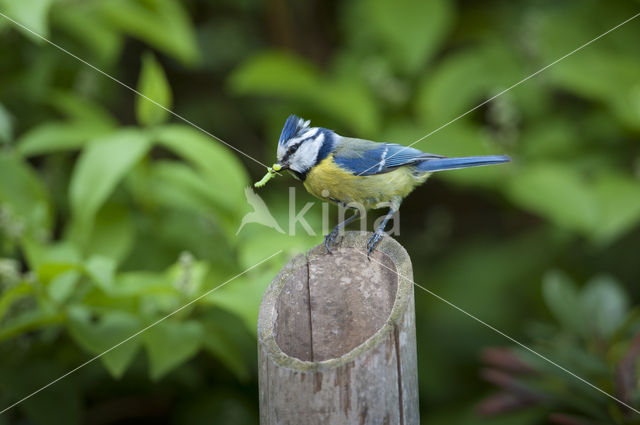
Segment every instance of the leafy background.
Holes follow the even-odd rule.
[[[235,235],[247,207],[243,189],[262,175],[265,169],[2,17],[0,22],[0,409],[77,366],[278,250],[284,252],[0,416],[0,424],[109,424],[113,423],[248,424],[257,422],[256,319],[260,298],[271,278],[289,258],[321,241],[321,208],[317,201],[306,217],[318,234],[309,237],[301,228],[293,238],[251,223]],[[409,144],[638,12],[638,1],[510,1],[384,0],[323,1],[247,0],[0,0],[0,11],[264,163],[272,163],[277,137],[285,117],[293,112],[346,135]],[[402,208],[400,240],[412,256],[416,281],[630,404],[640,406],[638,386],[640,249],[640,22],[634,21],[428,137],[415,147],[446,155],[509,153],[515,160],[509,165],[439,174],[408,198]],[[428,424],[638,423],[638,416],[424,292],[416,290],[421,417]],[[279,177],[260,193],[286,229],[289,180]],[[299,189],[295,197],[299,207],[314,199]]]

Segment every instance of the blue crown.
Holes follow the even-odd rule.
[[[291,114],[287,119],[285,123],[279,140],[279,144],[282,144],[299,134],[303,130],[309,127],[310,121],[305,121],[301,118],[293,114]]]

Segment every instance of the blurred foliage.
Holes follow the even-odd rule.
[[[607,398],[595,397],[592,388],[588,388],[579,378],[601,385],[601,389],[629,406],[637,406],[640,401],[640,389],[637,384],[639,376],[636,366],[640,350],[640,319],[637,308],[630,311],[628,296],[612,277],[603,275],[592,278],[580,289],[563,273],[551,270],[543,280],[543,293],[546,304],[558,325],[535,323],[530,327],[534,342],[533,348],[539,355],[520,347],[516,350],[495,348],[487,348],[482,356],[487,367],[481,372],[484,379],[500,388],[500,392],[485,399],[478,407],[479,413],[485,415],[502,414],[531,406],[544,405],[552,410],[548,417],[549,423],[583,425],[613,423],[638,423],[637,414],[627,407],[618,404]],[[579,379],[560,369],[558,365],[571,365],[571,370]]]
[[[317,201],[305,217],[317,234],[308,236],[300,226],[294,237],[251,223],[235,235],[248,208],[243,189],[265,170],[162,109],[170,109],[259,160],[271,164],[283,119],[292,112],[347,135],[408,144],[430,134],[415,147],[448,156],[509,152],[513,164],[439,174],[404,202],[400,239],[414,259],[416,281],[602,388],[638,406],[637,320],[640,238],[640,52],[638,23],[630,23],[460,118],[454,119],[636,13],[639,2],[552,1],[490,2],[387,0],[339,2],[123,0],[0,0],[1,12],[141,93],[141,97],[24,29],[0,17],[0,406],[7,406],[123,340],[127,341],[63,380],[0,417],[0,423],[256,423],[257,415],[255,325],[260,297],[271,278],[291,256],[321,241],[321,208]],[[422,421],[432,424],[530,424],[553,420],[557,423],[628,423],[634,420],[624,408],[558,369],[524,353],[507,349],[485,358],[495,370],[515,362],[524,369],[478,373],[482,348],[506,343],[501,336],[416,289]],[[289,180],[278,179],[261,193],[281,227],[287,229]],[[500,413],[505,390],[511,404],[528,406],[504,416],[478,417],[479,413]],[[225,285],[133,338],[125,340],[217,286]],[[228,280],[281,249],[285,252],[234,279]],[[482,378],[503,388],[497,399],[485,398],[493,389]],[[299,190],[295,195],[298,207],[314,199]]]

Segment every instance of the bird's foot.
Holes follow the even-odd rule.
[[[385,233],[383,229],[377,229],[373,234],[368,241],[367,246],[367,258],[370,259],[370,256],[372,252],[383,237]]]
[[[329,254],[333,254],[332,253],[330,246],[332,244],[336,244],[336,239],[338,235],[339,231],[335,229],[325,236],[324,241],[325,246]]]

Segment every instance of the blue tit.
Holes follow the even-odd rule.
[[[291,114],[286,121],[281,134],[277,150],[277,162],[273,167],[274,171],[286,170],[303,183],[307,191],[320,199],[355,209],[354,215],[338,225],[325,238],[325,246],[330,253],[330,245],[342,229],[359,216],[361,210],[389,207],[389,211],[368,241],[367,254],[371,253],[383,236],[387,222],[399,208],[402,201],[414,188],[423,183],[433,172],[477,166],[498,164],[510,161],[509,156],[497,155],[449,158],[397,144],[383,143],[341,136],[328,129],[310,126],[310,122]]]

